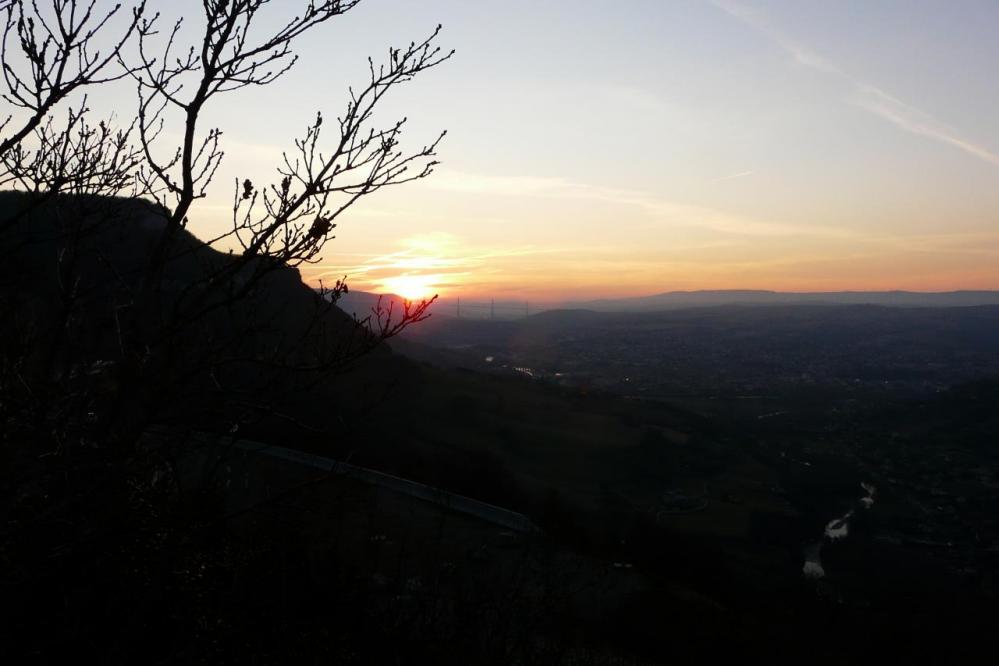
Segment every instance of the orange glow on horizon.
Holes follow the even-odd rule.
[[[408,301],[420,301],[431,298],[439,292],[435,279],[440,276],[420,274],[404,274],[385,278],[381,281],[379,292],[397,295]]]
[[[646,296],[673,291],[731,290],[764,290],[788,292],[993,290],[999,285],[999,269],[973,261],[958,266],[954,259],[978,259],[958,252],[941,252],[940,257],[928,262],[921,238],[909,241],[901,237],[890,242],[852,240],[849,244],[852,254],[843,258],[823,244],[810,243],[802,247],[759,247],[752,243],[694,246],[670,245],[640,253],[630,253],[621,248],[507,246],[479,243],[451,234],[437,232],[402,238],[394,250],[383,254],[343,253],[302,273],[308,283],[345,275],[352,290],[395,295],[413,302],[433,297],[551,303]]]

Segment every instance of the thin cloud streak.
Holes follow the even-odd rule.
[[[458,238],[450,234],[440,232],[403,239],[404,249],[380,255],[365,255],[353,253],[333,255],[356,258],[354,264],[339,264],[325,263],[312,266],[306,278],[314,282],[326,278],[347,276],[348,281],[356,287],[383,292],[391,289],[391,284],[401,278],[416,277],[426,281],[427,287],[434,290],[451,289],[466,286],[476,276],[490,273],[490,262],[500,259],[513,259],[575,251],[571,248],[544,248],[527,247],[498,249],[473,249],[465,247]]]
[[[749,170],[713,179],[711,182],[716,183],[728,181],[742,178],[750,176],[755,175],[756,172],[752,170]]]
[[[827,73],[846,76],[841,69],[820,55],[790,37],[768,21],[762,13],[739,3],[728,0],[708,0],[711,4],[763,34],[789,54],[796,61],[801,65]]]
[[[795,40],[769,22],[760,12],[731,0],[708,0],[711,4],[767,37],[801,65],[846,80],[854,91],[849,103],[888,122],[905,131],[954,147],[995,166],[999,166],[999,154],[963,136],[956,130],[923,111],[891,95],[878,87],[850,75],[828,60]]]
[[[743,236],[813,236],[831,238],[851,238],[860,236],[855,232],[847,229],[823,226],[763,221],[703,206],[666,200],[643,191],[590,185],[556,177],[490,176],[452,171],[441,171],[432,186],[445,191],[519,197],[531,196],[599,202],[637,208],[654,218],[657,224],[668,223],[681,226],[698,227],[722,233]]]
[[[897,99],[875,87],[858,82],[854,82],[857,88],[856,96],[851,102],[855,105],[896,125],[903,130],[948,144],[994,165],[999,166],[999,155],[962,137],[953,129],[939,122],[928,114]]]

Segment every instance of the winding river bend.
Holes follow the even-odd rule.
[[[866,510],[871,508],[875,502],[876,488],[871,484],[862,481],[861,487],[866,494],[859,499],[857,507],[850,509],[845,515],[827,522],[822,539],[805,547],[805,560],[803,566],[803,573],[807,578],[818,579],[823,578],[826,574],[821,559],[821,551],[826,543],[836,541],[848,536],[850,522],[859,507]]]

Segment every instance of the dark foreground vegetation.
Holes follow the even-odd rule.
[[[854,387],[816,380],[820,393],[779,392],[753,408],[723,391],[651,399],[513,371],[467,369],[476,358],[444,349],[437,365],[409,359],[382,347],[303,385],[245,362],[234,376],[248,390],[234,395],[198,378],[157,383],[157,401],[132,422],[144,424],[132,447],[121,446],[121,431],[48,414],[34,418],[62,427],[56,439],[22,418],[33,404],[6,405],[3,456],[3,622],[6,650],[21,664],[75,659],[108,663],[686,663],[749,658],[774,663],[859,663],[885,659],[929,663],[968,663],[993,646],[999,542],[995,433],[999,411],[999,382],[982,380],[913,395],[909,387],[858,405]],[[143,231],[124,213],[119,240],[105,239],[80,254],[84,275],[97,275],[72,326],[79,356],[54,387],[25,362],[5,374],[5,396],[19,396],[10,383],[21,377],[63,399],[101,401],[123,399],[115,369],[100,362],[114,350],[116,332],[96,247],[119,260],[142,253]],[[173,367],[197,367],[204,340],[220,340],[236,320],[261,333],[221,349],[252,357],[261,346],[302,339],[322,301],[289,270],[261,284],[252,300],[207,327],[212,334],[178,344]],[[390,473],[526,514],[542,531],[523,533],[307,465],[240,453],[235,442],[268,442]],[[58,307],[42,269],[56,252],[40,235],[7,275],[7,335],[30,328]],[[847,536],[822,547],[823,579],[804,576],[803,564],[828,523],[857,505],[864,483],[877,487],[873,507],[857,508]],[[351,319],[328,311],[340,339],[361,340]],[[772,317],[754,331],[780,330],[784,324]],[[198,271],[176,274],[178,289]],[[885,309],[884,322],[909,314]],[[207,251],[187,237],[194,256]],[[790,309],[787,318],[818,315]],[[47,349],[37,337],[29,349]]]

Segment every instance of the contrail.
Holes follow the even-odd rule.
[[[999,166],[999,154],[964,137],[957,131],[923,111],[894,97],[878,87],[850,75],[829,60],[792,38],[768,21],[760,12],[732,0],[708,0],[711,4],[765,36],[803,66],[846,81],[853,88],[853,98],[847,101],[855,106],[892,124],[903,131],[928,138],[953,147],[995,166]]]

